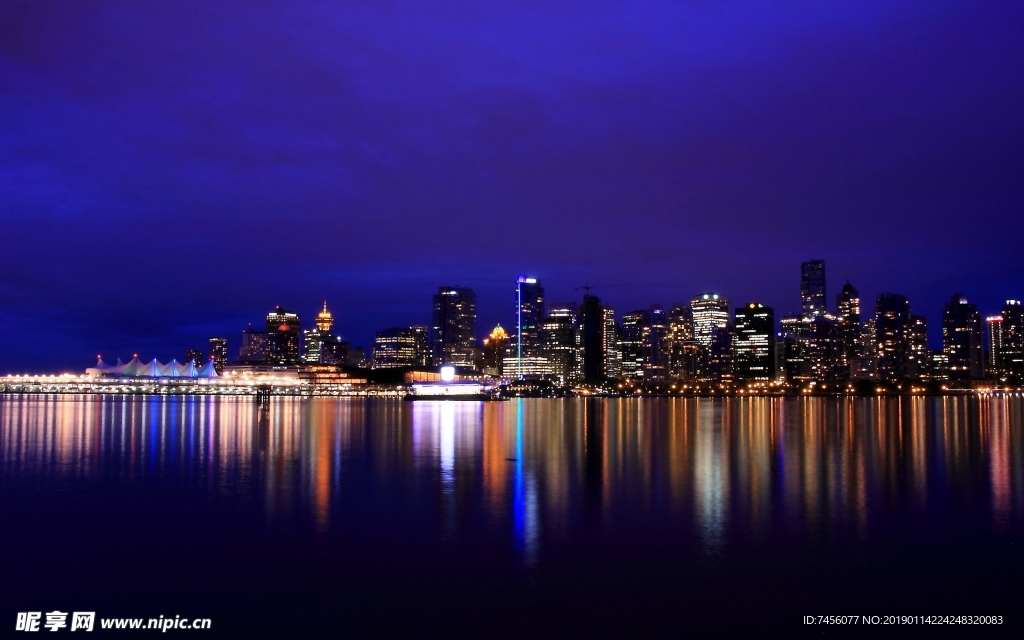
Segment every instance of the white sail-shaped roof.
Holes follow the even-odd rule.
[[[211,357],[203,367],[196,372],[196,377],[203,378],[215,378],[219,377],[215,368],[215,362]]]
[[[202,367],[197,369],[193,360],[184,365],[173,359],[167,364],[160,363],[158,359],[154,358],[148,363],[139,362],[137,356],[127,363],[123,363],[119,357],[116,365],[108,365],[99,356],[96,366],[85,369],[87,374],[92,375],[127,377],[142,377],[161,378],[165,377],[186,378],[215,378],[219,377],[215,371],[213,358]]]

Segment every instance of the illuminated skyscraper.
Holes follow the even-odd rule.
[[[1002,362],[1003,346],[1003,318],[1001,314],[996,316],[990,316],[985,318],[988,341],[988,358],[986,364],[986,374],[995,378],[1002,378],[1005,374]]]
[[[302,359],[305,364],[342,365],[346,364],[348,345],[342,342],[340,337],[333,335],[332,328],[334,323],[332,314],[328,310],[325,300],[322,309],[318,314],[315,321],[315,328],[303,331],[304,349]]]
[[[499,323],[482,342],[483,346],[482,365],[484,373],[495,376],[503,376],[503,362],[505,358],[509,336]]]
[[[671,378],[679,380],[692,380],[696,378],[701,370],[700,359],[701,351],[699,343],[695,340],[692,311],[689,305],[681,304],[675,304],[669,312],[669,374]]]
[[[946,305],[943,318],[943,350],[949,360],[949,380],[965,380],[980,379],[984,377],[983,354],[983,341],[980,316],[975,305],[969,303],[965,297],[958,293],[953,295],[950,302]]]
[[[241,345],[238,359],[238,363],[243,364],[266,364],[270,362],[272,347],[272,336],[266,332],[260,331],[256,331],[250,326],[243,331]]]
[[[704,293],[691,297],[691,306],[694,330],[694,337],[704,348],[710,348],[714,334],[714,330],[719,326],[730,323],[730,311],[728,299],[715,293]]]
[[[620,335],[619,328],[615,318],[615,310],[609,307],[603,307],[604,323],[602,340],[604,349],[604,370],[607,378],[613,380],[621,378],[621,350],[619,345]]]
[[[515,370],[517,377],[521,378],[529,373],[523,368],[527,360],[535,361],[543,356],[543,346],[540,333],[540,326],[544,316],[544,291],[539,279],[519,276],[517,280],[516,295],[516,317],[517,327],[515,360],[517,364]]]
[[[195,349],[188,349],[185,355],[184,363],[186,366],[189,362],[193,362],[197,368],[201,368],[205,363],[206,358],[201,350]]]
[[[412,367],[417,365],[417,339],[414,331],[410,328],[403,328],[395,327],[376,332],[371,354],[370,369],[379,369]]]
[[[643,336],[648,314],[644,311],[635,311],[623,314],[618,344],[621,357],[621,377],[625,379],[638,379],[644,376],[643,358]]]
[[[668,377],[669,343],[669,336],[668,317],[661,305],[656,304],[651,306],[645,314],[645,318],[641,340],[643,377],[647,379],[660,380]]]
[[[223,367],[227,364],[228,356],[228,342],[226,338],[220,337],[211,337],[209,340],[210,352],[210,356],[214,361],[215,371],[220,375],[223,371]]]
[[[476,317],[476,297],[472,289],[458,286],[442,286],[433,297],[433,320],[431,329],[433,366],[454,366],[471,367],[475,366],[477,348],[475,335]]]
[[[804,317],[809,317],[824,314],[826,309],[825,265],[823,260],[809,260],[801,264],[801,287],[802,309]]]
[[[429,339],[429,328],[425,325],[414,325],[409,327],[416,339],[416,346],[417,350],[416,361],[416,366],[427,367],[431,365],[431,357]]]
[[[1007,300],[1002,311],[1002,348],[1000,357],[1001,365],[1009,377],[1018,383],[1024,380],[1024,316],[1020,300]]]
[[[909,324],[910,320],[910,305],[905,296],[899,294],[883,293],[876,297],[875,323],[878,371],[878,378],[885,381],[907,378],[909,374],[910,353],[911,353]]]
[[[286,310],[278,305],[275,310],[268,314],[266,320],[266,332],[271,338],[271,344],[270,363],[276,365],[290,365],[299,363],[301,322],[298,314]]]
[[[838,329],[840,337],[843,360],[843,366],[847,366],[851,360],[861,354],[860,343],[861,321],[860,300],[858,292],[848,281],[837,296],[837,313],[839,325]]]
[[[578,380],[580,374],[578,365],[579,355],[579,333],[577,325],[577,305],[573,304],[550,305],[548,316],[542,321],[541,330],[545,354],[552,376],[564,384],[572,383]]]
[[[735,327],[733,343],[733,363],[736,379],[746,381],[770,381],[774,379],[775,330],[773,309],[760,303],[753,302],[735,309]]]
[[[908,372],[910,377],[916,379],[930,379],[931,375],[932,362],[931,351],[928,345],[927,320],[923,316],[911,315],[909,328],[910,338],[910,359]]]

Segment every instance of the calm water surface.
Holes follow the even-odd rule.
[[[262,408],[249,398],[0,396],[0,599],[6,620],[23,610],[96,610],[99,616],[208,616],[220,633],[243,636],[541,635],[672,635],[750,632],[805,633],[800,616],[812,614],[1002,614],[1000,634],[1024,628],[1024,451],[1024,398],[808,399],[541,399],[488,403],[416,402],[351,399],[276,399]]]

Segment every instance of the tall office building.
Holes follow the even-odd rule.
[[[214,365],[215,371],[220,375],[223,371],[223,367],[227,364],[228,356],[228,342],[226,338],[220,337],[211,337],[209,340],[210,356],[214,361]]]
[[[676,304],[669,310],[668,345],[669,377],[678,380],[695,380],[701,369],[700,362],[700,346],[694,337],[693,315],[689,305],[681,304]]]
[[[908,372],[910,377],[914,379],[926,380],[931,378],[932,356],[928,343],[927,319],[922,316],[911,314],[909,324],[910,356]]]
[[[189,362],[193,362],[197,368],[201,368],[205,363],[206,359],[202,351],[198,349],[190,349],[186,351],[185,358],[183,362],[187,366]]]
[[[645,314],[645,320],[641,338],[641,349],[643,378],[654,380],[668,379],[669,369],[669,329],[668,316],[661,305],[655,304],[650,307]]]
[[[540,326],[545,315],[544,302],[544,290],[539,280],[523,276],[519,276],[517,280],[516,295],[516,318],[517,328],[515,357],[517,362],[515,370],[517,377],[521,378],[528,373],[524,369],[524,363],[543,357],[543,347]]]
[[[508,334],[499,323],[482,342],[483,346],[482,361],[483,372],[489,375],[501,377],[504,370],[503,366],[509,339]]]
[[[475,335],[476,321],[476,297],[472,289],[458,286],[442,286],[433,297],[433,320],[431,329],[432,359],[434,366],[454,366],[471,367],[475,366],[477,348]]]
[[[272,336],[266,332],[262,331],[255,331],[250,325],[242,334],[241,345],[237,362],[241,364],[266,364],[270,362],[272,347]]]
[[[710,348],[715,330],[718,326],[730,323],[730,311],[728,298],[712,293],[705,293],[691,297],[691,307],[694,330],[694,337],[704,348]]]
[[[733,328],[730,323],[725,323],[714,328],[709,353],[708,371],[705,377],[710,381],[721,383],[729,383],[734,380],[733,359]]]
[[[378,369],[413,367],[417,365],[417,338],[414,331],[410,328],[393,327],[375,333],[375,338],[371,353],[370,369]]]
[[[583,382],[601,382],[608,378],[606,357],[608,336],[607,337],[605,308],[601,303],[599,298],[588,294],[583,296],[583,301],[578,310],[578,324],[580,336],[580,368]]]
[[[839,323],[839,331],[844,359],[847,363],[853,358],[861,354],[860,346],[861,316],[859,292],[847,281],[837,296],[837,316]]]
[[[429,328],[425,325],[412,325],[410,328],[416,340],[416,366],[427,367],[431,366],[431,357],[429,341]]]
[[[300,343],[301,321],[298,314],[286,310],[278,305],[273,312],[268,313],[266,320],[266,332],[271,338],[271,344],[270,363],[276,365],[291,365],[299,363],[300,351]]]
[[[1003,344],[1003,319],[1002,315],[985,317],[987,336],[987,349],[986,374],[994,378],[1002,378],[1005,374],[1002,362]]]
[[[910,305],[905,296],[899,294],[883,293],[876,297],[875,323],[878,378],[885,381],[907,378],[909,374],[910,352]]]
[[[332,329],[334,321],[332,315],[328,310],[325,300],[322,309],[317,315],[314,328],[303,331],[303,339],[304,347],[302,361],[307,364],[334,365],[345,365],[347,360],[347,343],[343,343],[340,337],[334,335]]]
[[[604,351],[604,373],[607,378],[613,380],[621,378],[621,351],[619,343],[620,337],[619,327],[616,322],[614,309],[605,306],[603,310],[604,320],[604,329],[602,340]]]
[[[571,304],[550,305],[548,316],[542,321],[541,332],[545,356],[550,368],[551,376],[564,385],[577,381],[579,377],[578,358],[578,344],[579,334],[577,324],[577,305]]]
[[[825,264],[823,260],[809,260],[801,264],[801,287],[802,309],[803,317],[811,317],[824,314],[826,310]]]
[[[642,310],[623,314],[622,319],[619,338],[619,349],[621,356],[621,377],[625,379],[640,379],[644,376],[643,357],[643,340],[645,327],[647,320],[647,313]]]
[[[1002,367],[1010,378],[1018,382],[1024,381],[1024,316],[1021,301],[1008,299],[1002,310],[1003,325],[1002,348],[1000,358]]]
[[[975,305],[969,303],[965,297],[958,293],[953,295],[950,301],[945,307],[943,319],[943,350],[949,360],[949,380],[970,380],[984,378],[983,353],[983,341],[980,316]]]
[[[734,373],[737,380],[746,381],[770,381],[774,379],[775,339],[774,314],[773,309],[755,301],[735,309],[734,333],[732,346]]]

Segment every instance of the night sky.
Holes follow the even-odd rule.
[[[430,322],[431,296],[441,284],[472,286],[478,294],[479,333],[513,323],[514,279],[519,272],[543,279],[549,301],[580,300],[584,283],[620,314],[714,289],[736,304],[760,300],[782,314],[799,309],[799,262],[815,257],[826,260],[829,306],[846,278],[858,287],[871,313],[877,292],[902,292],[929,321],[933,345],[939,342],[943,304],[961,291],[987,315],[1024,292],[1024,2],[1013,2],[637,2],[260,2],[63,2],[3,0],[0,11],[0,372],[82,371],[101,352],[107,357],[179,358],[212,335],[228,336],[234,358],[242,330],[279,304],[302,314],[307,328],[325,297],[345,338],[367,346],[378,328]]]

